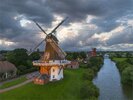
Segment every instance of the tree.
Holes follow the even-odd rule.
[[[127,62],[133,65],[133,58],[127,58],[126,61]]]
[[[116,57],[121,58],[123,56],[119,53],[120,52],[116,53]]]
[[[86,53],[84,52],[80,52],[80,56],[83,58],[86,58]]]
[[[94,75],[95,75],[93,70],[89,68],[88,67],[87,71],[84,72],[82,76],[84,80],[90,80],[91,81],[93,79]]]
[[[26,52],[28,51],[25,49],[16,49],[12,51],[7,53],[6,57],[8,61],[13,63],[13,65],[14,63],[16,67],[20,65],[22,65],[26,66],[27,64],[28,56]]]
[[[73,58],[74,60],[78,58],[78,52],[74,52],[73,54]]]
[[[132,56],[130,52],[127,52],[126,55],[127,58],[130,58]]]
[[[121,73],[125,68],[126,68],[131,65],[126,61],[122,61],[124,62],[118,62],[117,65]]]
[[[30,60],[34,61],[32,60],[36,60],[40,59],[40,55],[39,52],[34,52],[29,56]]]
[[[98,97],[99,95],[99,89],[90,81],[85,81],[82,86],[80,90],[80,96],[81,98],[86,100],[87,99],[91,100],[89,99],[93,97]]]
[[[122,71],[122,82],[127,84],[132,85],[133,79],[133,66],[130,66],[126,68]]]

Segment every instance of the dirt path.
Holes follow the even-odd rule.
[[[1,93],[14,89],[22,86],[33,81],[33,79],[30,79],[26,81],[17,85],[7,88],[3,89],[0,89],[0,93]]]
[[[34,77],[36,77],[40,75],[38,71],[30,73],[29,73],[25,75],[22,75],[24,76],[29,80],[26,81],[21,83],[14,86],[9,87],[4,89],[0,89],[0,93],[1,93],[14,89],[22,86],[33,81]],[[0,85],[1,85],[8,82],[21,78],[22,76],[21,77],[15,78],[11,80],[8,81],[8,80],[4,82],[1,83]]]
[[[11,79],[1,82],[0,81],[0,85],[13,81],[25,76],[27,79],[30,79],[36,76],[39,76],[39,72],[37,71],[30,73],[16,77],[16,78]]]

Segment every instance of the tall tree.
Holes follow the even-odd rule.
[[[26,52],[28,51],[25,49],[16,49],[10,52],[8,52],[6,56],[7,60],[11,62],[17,66],[21,65],[25,65],[26,67],[27,64],[28,56]]]

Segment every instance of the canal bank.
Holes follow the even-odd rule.
[[[99,88],[100,92],[99,100],[132,100],[132,97],[130,96],[127,97],[127,95],[129,91],[124,91],[126,90],[122,88],[122,85],[120,81],[121,77],[120,79],[120,74],[117,68],[115,63],[108,58],[106,58],[108,57],[104,58],[104,63],[102,67],[93,81],[94,84]]]

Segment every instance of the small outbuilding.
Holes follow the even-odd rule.
[[[68,66],[67,64],[67,68],[74,69],[78,69],[79,67],[79,62],[77,61],[71,61],[71,62]]]
[[[0,80],[2,80],[10,78],[15,77],[17,72],[17,69],[14,64],[11,63],[7,61],[0,61]]]
[[[5,58],[1,53],[0,56],[0,61],[3,61]]]

